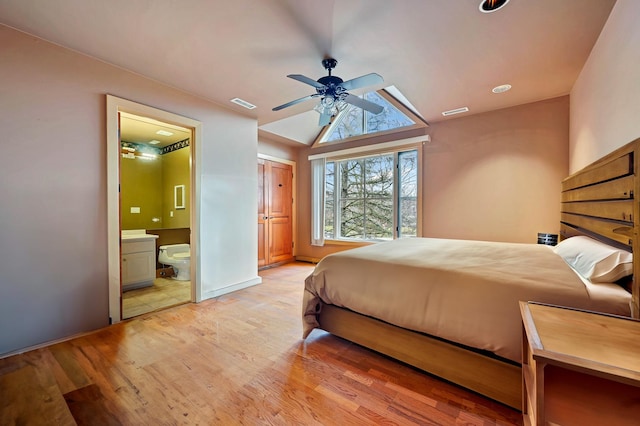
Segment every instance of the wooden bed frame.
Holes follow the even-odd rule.
[[[500,359],[435,337],[405,329],[332,305],[324,305],[318,316],[319,328],[338,336],[396,359],[520,410],[522,406],[521,367],[507,360]],[[587,235],[631,251],[633,247],[638,247],[640,206],[633,196],[640,193],[640,183],[638,163],[640,156],[640,138],[609,154],[563,180],[560,234],[561,239],[577,235]],[[632,287],[632,315],[638,319],[639,310],[640,280],[634,280]],[[640,276],[640,258],[634,257],[634,276]]]

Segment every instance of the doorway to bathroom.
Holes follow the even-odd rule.
[[[197,217],[198,201],[196,195],[194,154],[201,125],[198,121],[107,95],[108,125],[109,224],[110,318],[113,323],[149,312],[198,300],[198,264],[190,258],[197,259]]]
[[[121,257],[122,318],[126,319],[146,313],[191,301],[190,264],[190,202],[186,196],[191,186],[190,172],[191,144],[191,133],[190,129],[142,116],[120,112],[120,197]]]

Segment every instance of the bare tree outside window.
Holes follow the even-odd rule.
[[[366,134],[370,134],[413,125],[416,123],[405,115],[376,92],[370,92],[361,96],[366,100],[376,103],[384,108],[383,112],[379,114],[373,114],[358,107],[348,105],[344,111],[339,113],[336,124],[326,138],[326,142],[336,141]]]
[[[417,151],[400,152],[398,156],[399,168],[399,183],[398,187],[399,195],[399,211],[398,230],[399,237],[417,237],[417,197],[418,193],[417,182]]]
[[[417,150],[394,154],[389,154],[327,163],[325,173],[325,238],[372,239],[394,239],[396,226],[399,236],[417,236]],[[398,197],[398,224],[394,224],[394,197]],[[396,165],[398,168],[397,183],[394,174]]]

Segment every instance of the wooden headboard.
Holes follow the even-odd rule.
[[[632,288],[632,314],[634,318],[640,318],[640,256],[637,256],[639,244],[639,225],[640,205],[636,199],[640,193],[640,182],[638,162],[640,162],[640,139],[636,139],[563,180],[562,185],[561,223],[560,232],[561,239],[577,235],[587,235],[610,244],[634,252],[634,278]]]

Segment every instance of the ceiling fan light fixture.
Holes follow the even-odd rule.
[[[349,105],[342,100],[333,98],[334,97],[325,96],[320,101],[313,109],[319,113],[327,115],[334,116],[345,109]]]
[[[324,68],[328,71],[328,75],[320,78],[317,81],[303,75],[297,74],[289,74],[288,77],[311,86],[315,88],[315,93],[286,103],[273,108],[272,111],[278,111],[316,97],[320,97],[320,101],[313,109],[321,114],[319,125],[322,126],[329,124],[330,118],[346,108],[347,104],[353,105],[357,107],[375,114],[379,114],[383,111],[382,107],[365,99],[350,94],[348,91],[357,89],[368,86],[380,84],[384,81],[381,76],[375,73],[371,73],[345,81],[339,77],[331,75],[331,70],[337,65],[337,61],[332,58],[325,58],[322,62]]]
[[[334,105],[335,104],[335,100],[333,97],[329,96],[321,98],[321,103],[324,108],[326,108],[331,109]]]
[[[506,5],[510,0],[482,0],[479,6],[479,10],[483,13],[489,13],[494,12],[500,9]]]

